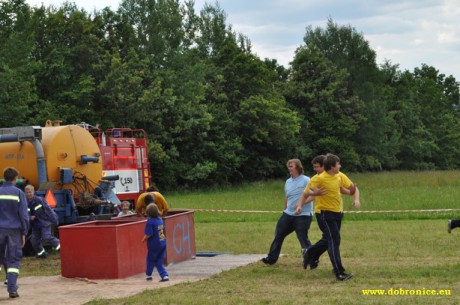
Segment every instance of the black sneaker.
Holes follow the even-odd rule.
[[[317,268],[319,264],[319,260],[317,259],[313,260],[312,260],[310,264],[310,270],[313,270]]]
[[[152,276],[147,276],[146,279],[147,281],[151,281],[152,280]]]
[[[305,252],[304,250],[303,257],[303,268],[306,269],[307,269],[308,265],[310,265],[312,261],[312,256],[311,258],[308,252],[308,248]]]
[[[16,292],[10,292],[9,295],[10,298],[15,298],[19,297],[19,294]]]
[[[336,274],[336,276],[337,280],[342,281],[348,280],[349,279],[353,277],[353,274],[349,273],[350,274],[346,273],[340,273]]]
[[[302,247],[301,252],[302,257],[305,255],[308,250],[308,248],[303,248]]]
[[[261,260],[264,264],[269,265],[273,265],[274,263],[267,257],[263,258]]]
[[[452,229],[452,221],[450,218],[448,221],[447,229],[448,233],[451,233]]]
[[[46,259],[48,257],[48,253],[46,251],[40,254],[36,255],[36,258]]]

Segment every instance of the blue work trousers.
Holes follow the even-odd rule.
[[[32,230],[31,242],[32,246],[37,254],[41,252],[43,249],[43,243],[50,246],[55,247],[60,243],[59,239],[55,238],[51,233],[51,227],[47,226],[48,227],[33,227]]]
[[[20,230],[10,229],[0,229],[0,261],[3,261],[6,249],[7,263],[6,261],[7,269],[7,275],[8,285],[7,289],[9,293],[16,292],[18,288],[17,281],[19,273],[20,263],[22,256],[22,235]]]

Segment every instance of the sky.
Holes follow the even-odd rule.
[[[352,26],[359,33],[363,35],[377,55],[377,64],[381,64],[387,59],[393,64],[398,64],[401,71],[407,70],[412,71],[423,64],[432,66],[447,76],[452,75],[460,82],[460,0],[300,0],[218,0],[220,7],[227,15],[227,24],[232,26],[233,30],[247,36],[252,44],[252,50],[261,58],[275,59],[281,64],[287,67],[294,57],[295,50],[302,45],[307,26],[326,28],[329,17],[338,25]],[[107,6],[114,10],[118,8],[120,0],[76,0],[70,1],[90,12],[95,9],[99,10]],[[51,5],[60,6],[64,0],[25,0],[30,6]],[[195,8],[198,13],[205,3],[215,4],[216,0],[195,0]]]

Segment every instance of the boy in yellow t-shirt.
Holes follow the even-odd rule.
[[[320,174],[316,175],[311,179],[304,192],[304,197],[311,195],[317,196],[315,199],[315,212],[317,217],[318,225],[323,230],[323,238],[327,239],[328,252],[336,278],[342,281],[351,278],[352,274],[346,273],[341,261],[340,250],[340,233],[341,223],[343,216],[343,202],[341,194],[341,189],[346,190],[352,195],[356,192],[356,187],[346,175],[340,172],[341,165],[339,157],[332,154],[327,154],[324,161],[324,167],[325,171]],[[310,264],[315,256],[315,252],[320,251],[318,243],[308,249],[304,255],[304,268]]]

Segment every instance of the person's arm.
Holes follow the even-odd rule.
[[[353,183],[346,175],[341,172],[339,173],[341,176],[342,180],[341,193],[343,194],[352,195],[353,197],[353,201],[352,203],[355,208],[360,208],[361,204],[360,203],[360,192],[356,184]]]
[[[360,193],[358,188],[355,184],[355,192],[353,196],[353,200],[352,203],[355,208],[360,208],[361,205],[360,200]]]
[[[161,193],[155,193],[155,197],[154,202],[157,206],[160,213],[160,215],[165,215],[167,212],[169,208],[167,201]]]
[[[21,225],[21,232],[24,238],[26,236],[29,230],[30,224],[30,218],[28,210],[28,202],[24,193],[20,191],[19,196],[19,213]]]
[[[298,215],[302,212],[301,211],[302,207],[312,201],[315,200],[316,196],[322,196],[326,194],[326,191],[322,188],[315,187],[314,190],[308,187],[306,191],[302,195],[299,199],[295,207],[295,214]]]
[[[145,234],[142,239],[141,242],[145,242],[149,237],[150,239],[150,236]]]
[[[346,195],[350,195],[350,190],[343,187],[340,188],[340,193]]]
[[[341,194],[347,195],[351,195],[353,196],[352,205],[356,208],[360,208],[361,204],[360,203],[360,193],[358,188],[357,185],[353,184],[348,188],[341,187]]]
[[[303,207],[303,206],[312,201],[316,198],[314,197],[316,196],[305,193],[303,193],[300,197],[298,201],[295,206],[295,214],[298,215],[300,214]]]
[[[140,203],[138,200],[135,210],[137,215],[140,216],[145,216],[143,212],[145,212],[146,205],[145,204],[142,199],[142,201]]]
[[[302,194],[297,202],[295,206],[295,214],[298,215],[301,213],[302,208],[306,203],[307,202],[306,200],[311,196],[305,193],[302,193]]]
[[[27,206],[29,218],[29,222],[31,223],[35,220],[36,216],[35,215],[31,215],[32,210],[34,209],[33,204],[30,204],[29,206],[29,202],[27,199]]]

